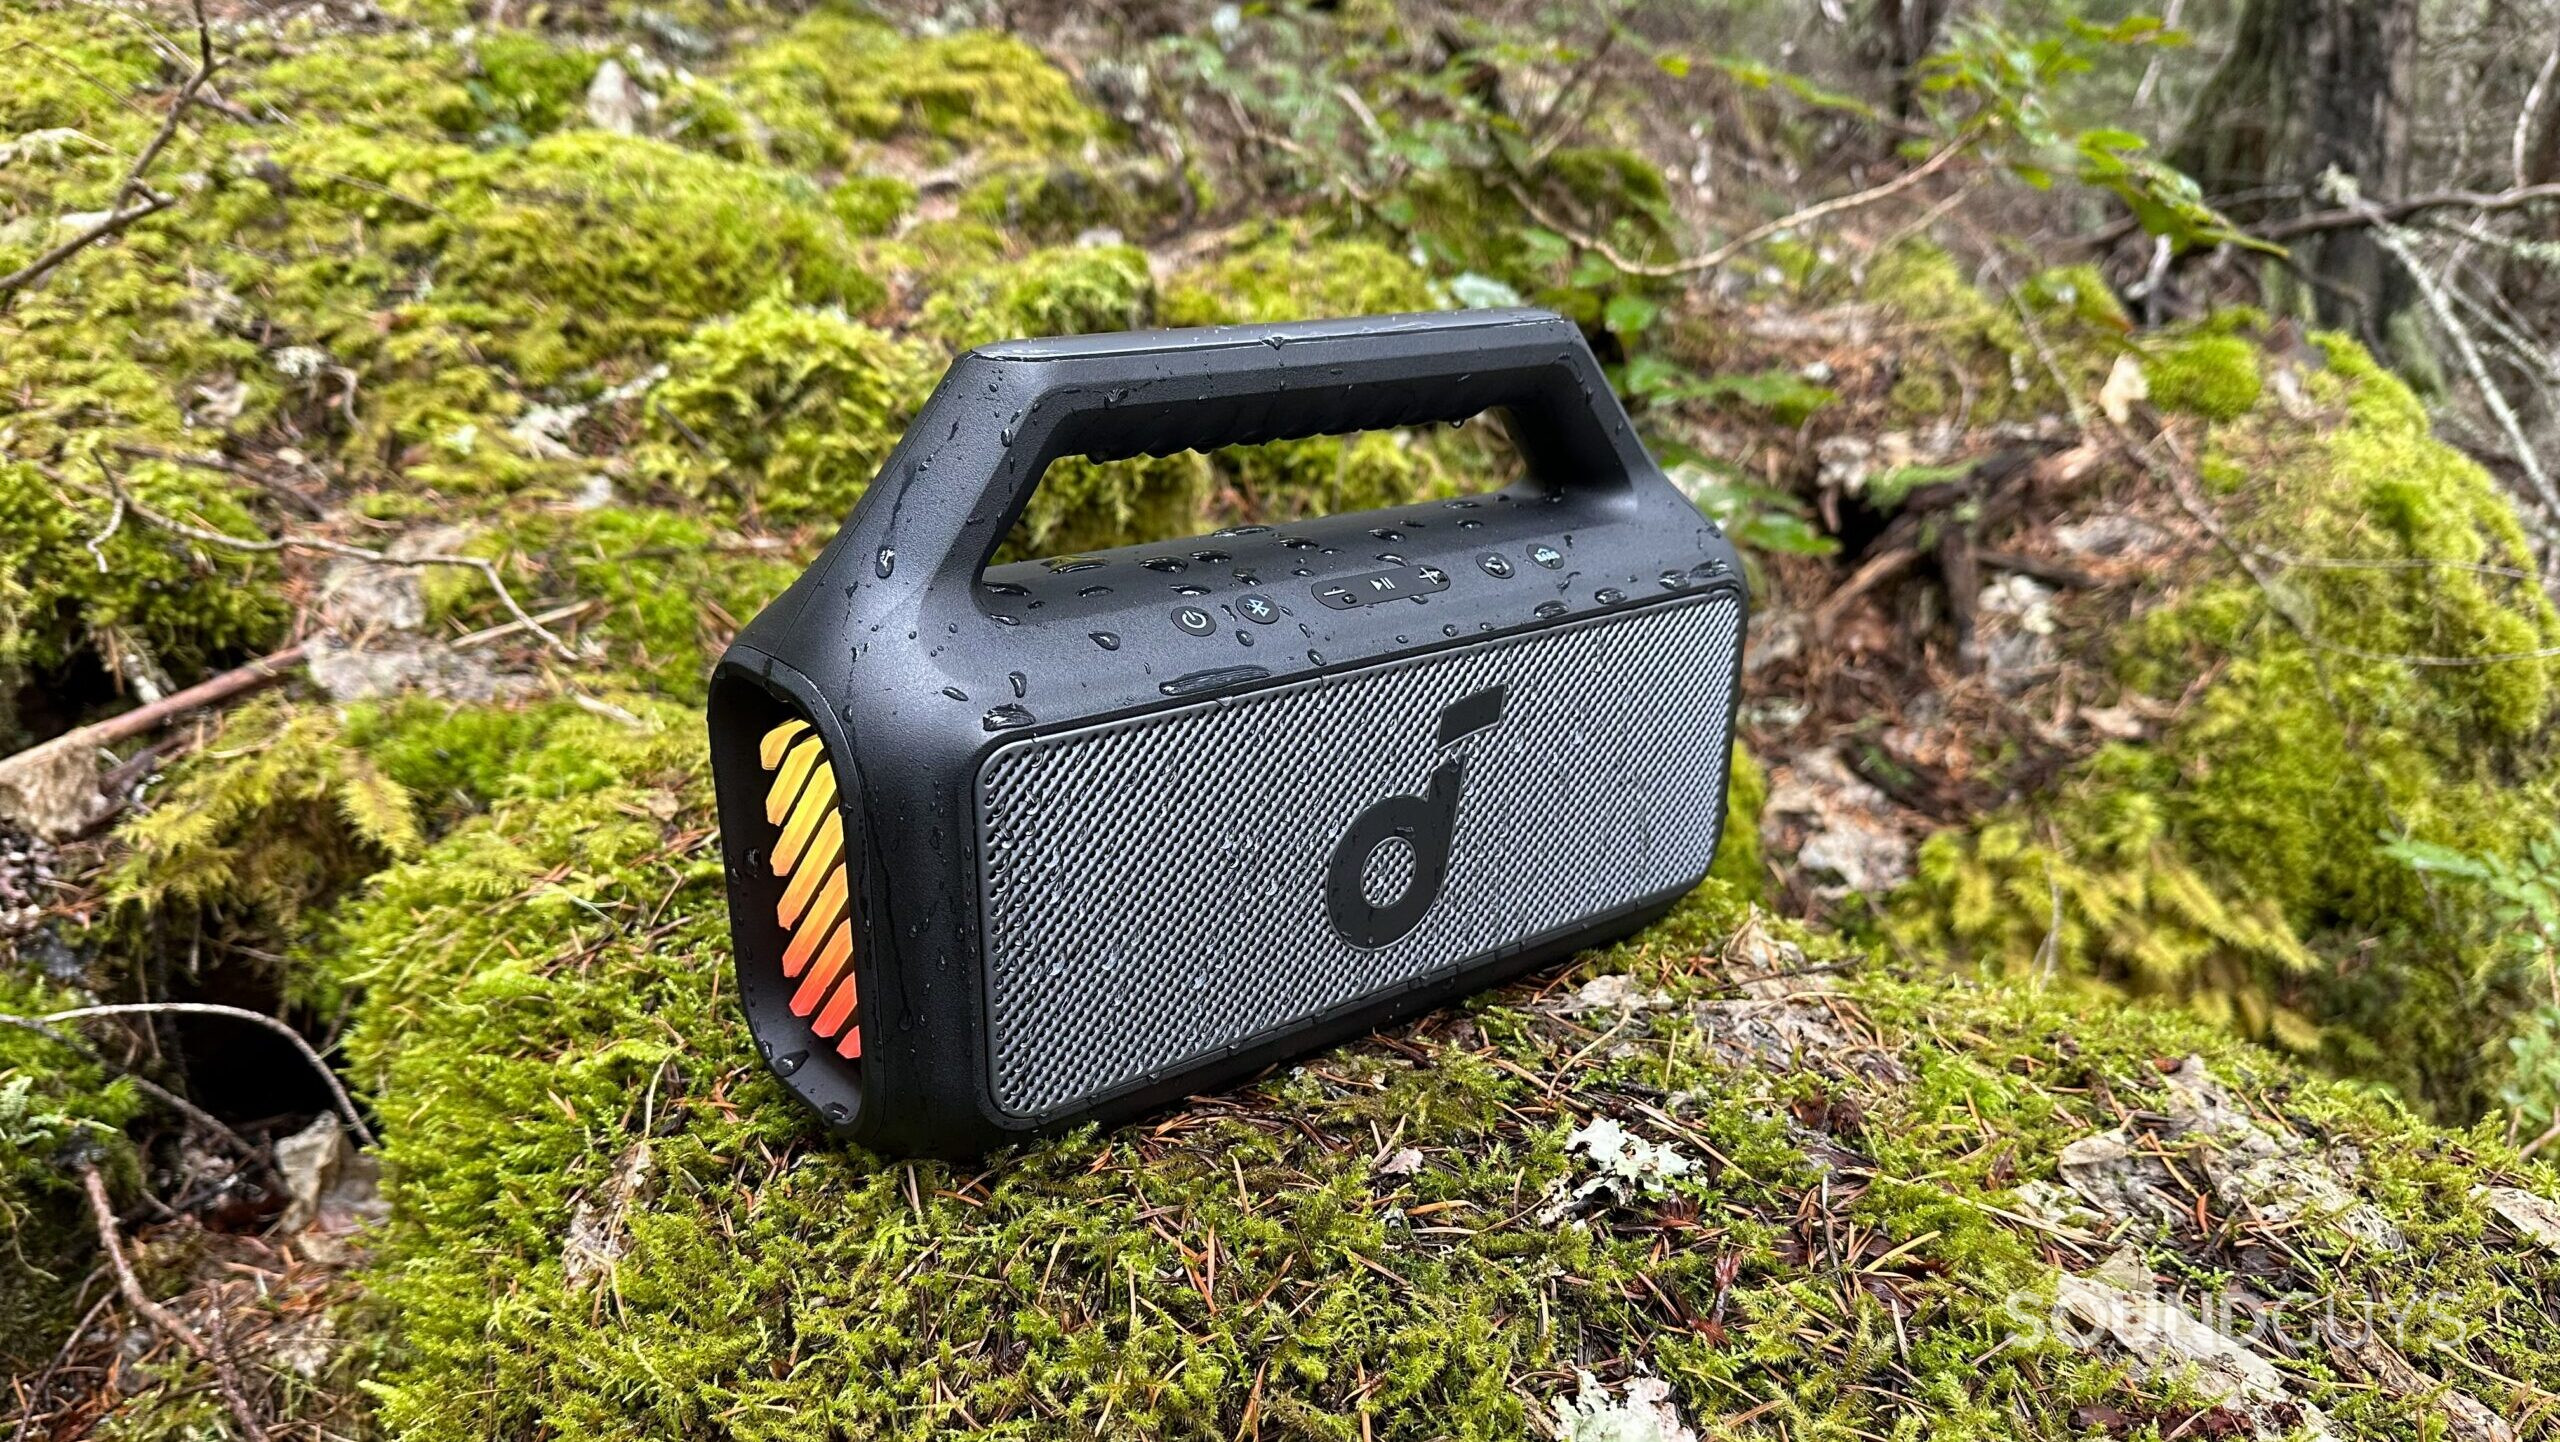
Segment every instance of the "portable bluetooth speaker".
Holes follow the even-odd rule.
[[[1635,929],[1700,881],[1719,841],[1746,597],[1732,548],[1651,463],[1575,327],[1554,315],[1517,309],[992,344],[957,360],[821,559],[740,633],[715,671],[709,713],[741,1004],[773,1071],[837,1133],[893,1153],[968,1156],[1014,1137],[1135,1113]],[[1499,410],[1527,477],[1496,493],[1003,566],[988,563],[1054,459],[1124,457],[1463,419]]]

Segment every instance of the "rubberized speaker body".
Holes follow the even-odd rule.
[[[1537,311],[1496,311],[1001,343],[958,360],[837,538],[807,573],[742,631],[714,674],[710,717],[741,1003],[774,1073],[835,1132],[891,1153],[966,1156],[1023,1136],[1125,1117],[1636,929],[1698,883],[1718,844],[1747,598],[1732,547],[1654,467],[1572,325]],[[1054,458],[1108,458],[1465,418],[1502,412],[1528,475],[1496,493],[1012,565],[986,564]]]

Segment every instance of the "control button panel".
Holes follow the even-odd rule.
[[[1318,602],[1332,609],[1349,609],[1363,605],[1446,591],[1449,583],[1447,572],[1435,565],[1399,567],[1321,583],[1311,589]]]

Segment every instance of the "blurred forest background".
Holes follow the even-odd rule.
[[[14,1436],[665,1436],[2524,1437],[2560,1435],[2560,609],[2560,0],[1635,0],[1622,4],[805,4],[784,0],[14,0],[0,15],[0,970],[0,1334]],[[890,1165],[811,1143],[733,1021],[698,705],[727,637],[821,548],[953,354],[1005,337],[1520,303],[1577,320],[1673,478],[1745,547],[1756,595],[1732,825],[1714,880],[1652,935],[1150,1123],[964,1169]],[[1033,557],[1491,488],[1510,474],[1498,425],[1055,467],[1011,548]],[[2007,1299],[2113,1305],[2154,1291],[2435,1308],[2462,1325],[2416,1340],[2019,1340]]]

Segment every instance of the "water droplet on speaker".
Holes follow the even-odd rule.
[[[1306,653],[1310,663],[1319,666],[1324,665],[1324,659],[1320,651],[1310,648]]]
[[[1616,604],[1625,600],[1625,592],[1613,587],[1604,587],[1595,592],[1595,600],[1601,604],[1607,605]]]
[[[1027,676],[1023,672],[1016,671],[1009,673],[1008,677],[1014,696],[1018,699],[1024,696],[1027,690]]]
[[[884,546],[878,549],[875,558],[875,571],[877,576],[883,579],[889,578],[893,573],[898,555],[893,547]]]
[[[1459,632],[1459,628],[1455,623],[1445,624],[1442,629],[1445,637],[1455,637]]]
[[[776,1073],[787,1078],[795,1073],[805,1062],[808,1055],[806,1051],[795,1051],[771,1060]]]
[[[1120,638],[1114,633],[1106,631],[1096,631],[1089,634],[1091,638],[1098,646],[1107,651],[1116,651],[1120,645]]]
[[[1020,624],[1020,618],[1011,615],[999,613],[991,618],[998,624],[1006,626],[1016,626]]]
[[[1019,705],[1007,703],[988,710],[982,717],[982,728],[991,732],[1031,725],[1035,718],[1027,709]]]
[[[1079,597],[1089,598],[1102,595],[1110,594],[1113,588],[1107,585],[1092,585],[1080,589],[1078,593]]]
[[[841,1102],[830,1102],[824,1109],[824,1116],[832,1123],[841,1125],[850,1119],[851,1110]]]
[[[1534,610],[1534,614],[1541,618],[1551,618],[1563,615],[1568,608],[1562,601],[1550,600],[1540,603]]]

